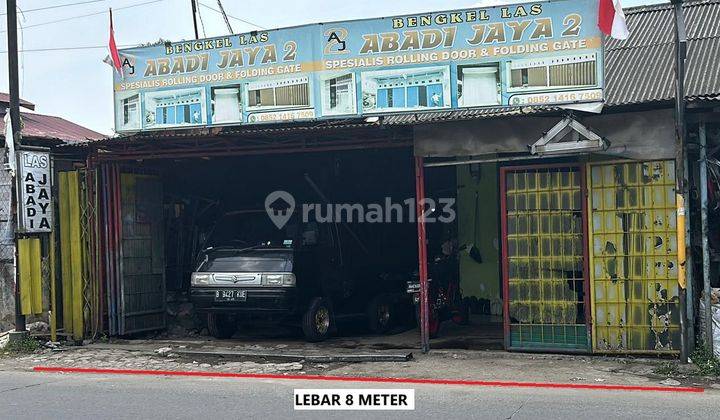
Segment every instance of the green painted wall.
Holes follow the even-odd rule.
[[[457,176],[458,242],[460,247],[467,246],[466,250],[460,250],[460,278],[463,295],[492,300],[501,298],[500,259],[499,249],[500,237],[499,213],[500,209],[498,185],[498,168],[496,163],[479,164],[480,170],[479,177],[472,177],[470,169],[471,165],[461,165],[457,167]],[[469,256],[468,250],[473,243],[479,248],[482,259],[482,264],[477,262]],[[476,192],[477,194],[477,213],[475,217],[476,207]],[[474,224],[477,217],[477,227]]]

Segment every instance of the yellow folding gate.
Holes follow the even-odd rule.
[[[71,334],[76,341],[84,337],[83,262],[83,248],[81,244],[81,210],[80,175],[79,171],[58,172],[60,249],[62,304],[62,326],[65,334]]]
[[[503,244],[503,285],[505,300],[504,321],[506,348],[516,350],[531,350],[589,351],[590,343],[589,339],[587,287],[585,226],[584,173],[581,166],[552,165],[548,166],[510,167],[501,169],[501,196]]]
[[[19,273],[20,311],[23,315],[41,314],[44,310],[43,299],[43,283],[41,239],[37,237],[32,238],[24,238],[18,240]]]
[[[593,316],[593,348],[595,352],[625,353],[638,352],[676,352],[680,346],[676,208],[675,189],[675,166],[673,161],[650,161],[644,162],[590,164],[588,181],[590,217],[590,273]]]

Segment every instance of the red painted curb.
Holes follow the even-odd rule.
[[[500,387],[547,388],[604,390],[643,391],[670,392],[683,392],[704,393],[704,388],[688,387],[675,387],[585,384],[524,382],[439,379],[405,378],[379,377],[362,377],[310,375],[288,375],[194,371],[137,370],[133,369],[105,369],[37,366],[32,369],[37,372],[106,374],[202,377],[265,379],[303,380],[314,381],[371,382],[382,383],[431,384]]]

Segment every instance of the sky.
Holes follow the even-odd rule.
[[[116,41],[120,47],[156,41],[160,39],[175,41],[194,38],[191,7],[189,0],[17,0],[19,9],[25,11],[17,17],[22,28],[20,39],[20,78],[21,97],[36,104],[36,112],[60,116],[104,134],[113,134],[112,69],[102,61],[107,56],[108,26],[108,8],[112,6]],[[409,0],[363,0],[359,1],[301,0],[252,1],[224,0],[223,4],[235,34],[260,28],[267,29],[313,23],[397,15],[433,11],[518,3],[523,0],[424,0],[420,2]],[[228,34],[221,14],[213,10],[218,8],[216,0],[199,0],[202,23],[200,33],[208,37]],[[5,0],[0,6],[0,91],[8,93],[7,34]],[[663,0],[621,0],[624,7],[663,2]],[[71,6],[35,11],[30,10],[72,3],[84,3]]]

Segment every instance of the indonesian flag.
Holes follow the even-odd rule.
[[[624,14],[619,0],[599,0],[599,12],[598,25],[603,33],[612,37],[613,38],[623,40],[628,38],[629,34]]]
[[[115,40],[114,34],[112,14],[112,10],[111,8],[109,13],[110,17],[110,27],[109,44],[109,48],[111,64],[118,73],[123,77],[123,70],[120,57]]]

